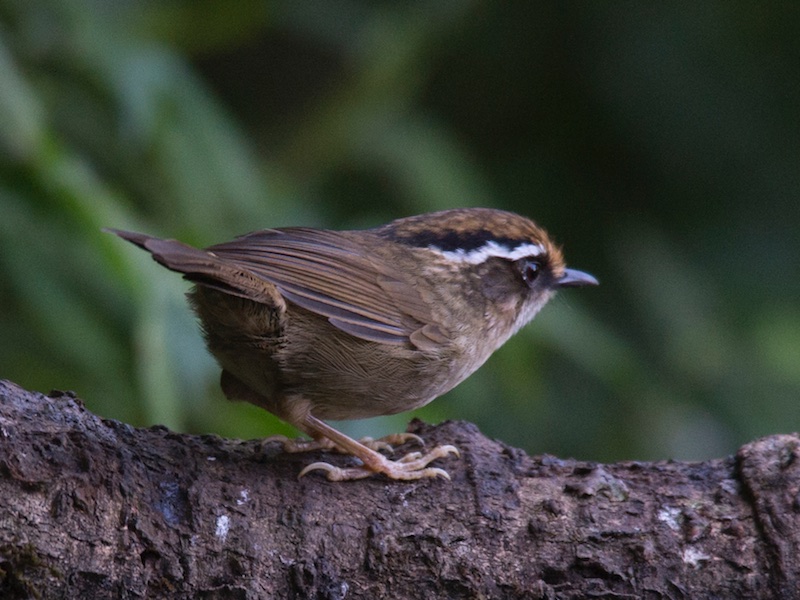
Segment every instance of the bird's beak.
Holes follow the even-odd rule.
[[[599,285],[598,280],[593,276],[587,273],[573,269],[565,269],[563,275],[556,282],[556,287],[577,287],[591,285]]]

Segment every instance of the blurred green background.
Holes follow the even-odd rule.
[[[100,231],[105,226],[138,230],[206,246],[258,228],[292,225],[350,228],[374,226],[400,216],[456,206],[491,206],[515,210],[539,220],[564,246],[569,264],[597,275],[602,287],[565,291],[467,382],[415,414],[427,420],[469,419],[489,435],[530,451],[597,460],[711,457],[725,455],[756,436],[800,428],[800,4],[733,1],[654,3],[631,2],[343,1],[0,0],[0,375],[32,390],[73,389],[96,413],[137,425],[160,423],[181,430],[251,438],[290,430],[259,409],[222,400],[217,372],[184,301],[185,282],[130,245]],[[342,425],[352,435],[377,435],[403,429],[411,414]]]

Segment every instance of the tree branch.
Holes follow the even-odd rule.
[[[528,455],[482,436],[472,424],[451,421],[432,428],[415,420],[410,427],[430,444],[453,443],[461,449],[463,458],[441,461],[454,479],[401,483],[378,478],[335,484],[313,474],[298,480],[297,472],[315,456],[283,454],[275,444],[176,434],[162,427],[139,429],[92,415],[72,393],[32,394],[5,380],[0,385],[0,597],[169,598],[627,598],[798,597],[800,466],[797,435],[775,435],[744,446],[735,457],[692,464],[678,462],[599,464]],[[324,460],[345,463],[350,458],[325,455]]]

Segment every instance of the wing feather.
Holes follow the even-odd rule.
[[[392,267],[376,257],[354,240],[338,232],[301,228],[286,228],[260,231],[205,249],[225,261],[230,262],[275,285],[285,298],[299,306],[328,318],[334,326],[359,338],[390,344],[411,344],[428,351],[448,338],[434,323],[429,306],[412,281],[398,275]],[[433,337],[425,334],[434,330],[440,332]]]

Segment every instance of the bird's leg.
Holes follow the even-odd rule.
[[[314,470],[324,470],[328,479],[332,481],[340,481],[360,479],[381,473],[392,479],[412,480],[430,477],[450,477],[444,469],[427,467],[429,463],[436,459],[459,453],[454,446],[446,445],[437,447],[425,454],[418,452],[409,453],[395,462],[380,454],[377,450],[391,450],[391,444],[401,444],[410,440],[423,444],[423,440],[414,434],[396,434],[377,440],[356,441],[311,415],[308,404],[299,396],[282,405],[255,391],[224,369],[221,375],[221,386],[225,395],[230,399],[243,400],[261,407],[285,420],[310,436],[312,440],[294,440],[281,436],[273,436],[265,441],[281,441],[288,452],[300,452],[316,450],[334,450],[358,458],[362,463],[361,467],[339,468],[324,462],[313,463],[301,470],[300,477]]]
[[[307,466],[301,471],[300,477],[314,470],[326,470],[326,478],[332,481],[341,481],[362,479],[377,474],[383,474],[391,479],[402,480],[413,480],[431,477],[439,477],[450,478],[447,472],[442,469],[426,466],[432,461],[453,454],[459,457],[459,452],[454,446],[448,445],[438,446],[427,453],[413,452],[396,461],[392,461],[374,450],[338,431],[310,414],[306,414],[300,427],[316,439],[327,438],[340,452],[357,457],[362,463],[362,467],[340,468],[324,462],[317,462]]]

